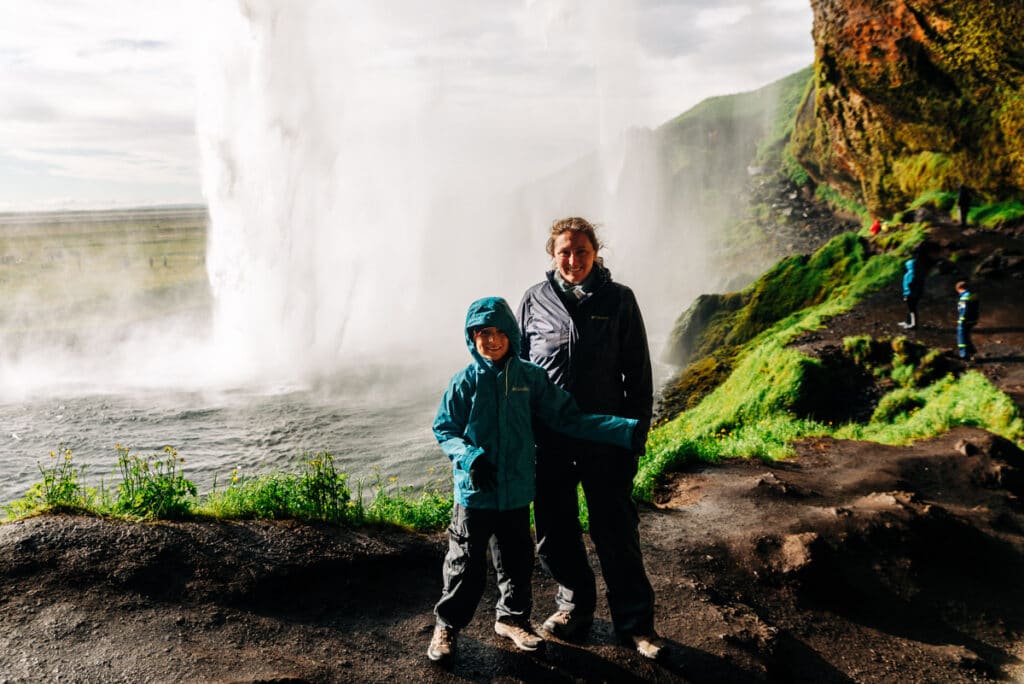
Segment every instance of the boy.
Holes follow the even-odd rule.
[[[535,452],[532,419],[538,419],[552,429],[582,439],[591,439],[637,450],[633,442],[637,420],[604,415],[583,415],[570,395],[552,383],[543,369],[518,357],[520,334],[516,318],[504,298],[488,297],[472,303],[466,317],[466,342],[474,362],[454,376],[442,398],[433,427],[434,434],[453,464],[454,500],[448,550],[443,567],[444,591],[435,608],[436,626],[426,655],[433,661],[449,661],[455,649],[457,632],[468,624],[484,591],[488,544],[497,576],[500,595],[496,608],[495,633],[512,640],[519,650],[534,651],[544,644],[529,622],[532,606],[531,583],[534,555],[529,507],[535,493]]]
[[[976,350],[971,341],[971,331],[977,322],[979,313],[979,305],[978,298],[969,290],[969,284],[965,281],[958,281],[955,287],[958,294],[957,312],[958,316],[957,323],[957,340],[958,354],[961,359],[968,360],[975,354]]]

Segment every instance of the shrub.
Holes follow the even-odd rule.
[[[220,518],[241,519],[278,519],[294,517],[292,503],[296,495],[296,479],[295,475],[270,474],[249,478],[242,477],[236,468],[232,473],[231,481],[227,488],[222,491],[217,490],[215,482],[213,490],[206,496],[203,507],[203,512]]]
[[[79,481],[80,476],[84,473],[84,466],[79,468],[72,461],[73,451],[62,444],[58,448],[56,452],[51,451],[50,456],[52,463],[49,468],[38,467],[44,479],[39,484],[39,493],[41,501],[44,505],[52,508],[63,507],[75,508],[84,506],[87,502],[87,494],[85,489]]]
[[[156,519],[172,519],[186,517],[192,510],[192,500],[196,494],[196,486],[181,474],[177,468],[184,463],[184,458],[179,458],[177,450],[170,446],[164,446],[163,455],[155,454],[149,458],[132,455],[129,448],[117,445],[118,465],[122,478],[117,488],[117,497],[114,507],[116,511],[138,517]]]
[[[351,499],[351,493],[347,485],[347,474],[339,473],[335,466],[333,458],[329,453],[318,453],[310,460],[305,461],[304,470],[297,480],[292,513],[297,517],[339,523],[345,520],[349,503]]]
[[[375,468],[375,478],[373,484],[374,493],[369,502],[359,509],[363,522],[394,524],[419,531],[442,530],[450,521],[450,516],[453,503],[451,482],[440,478],[422,488],[417,496],[415,487],[398,485],[398,477],[383,478]],[[361,501],[362,487],[360,483],[359,492]]]
[[[90,494],[82,484],[80,478],[84,471],[84,466],[80,468],[73,463],[73,451],[61,444],[56,451],[50,451],[50,466],[44,468],[41,464],[37,464],[43,480],[32,485],[22,498],[4,506],[8,519],[15,519],[46,510],[61,509],[81,510],[88,507],[90,500]]]

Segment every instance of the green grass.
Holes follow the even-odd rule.
[[[269,473],[246,478],[233,471],[226,487],[218,488],[216,484],[208,494],[198,496],[195,485],[183,474],[184,460],[173,447],[168,446],[160,453],[144,456],[133,454],[125,447],[115,446],[122,479],[113,490],[86,488],[83,483],[83,469],[74,464],[72,451],[64,448],[52,453],[48,467],[39,466],[43,480],[29,488],[23,497],[5,506],[8,521],[47,512],[65,511],[135,520],[180,519],[293,519],[351,526],[366,525],[391,525],[422,531],[443,529],[449,522],[452,505],[451,482],[440,479],[420,488],[399,485],[396,477],[383,478],[378,474],[370,485],[371,495],[364,501],[362,483],[356,483],[357,493],[353,496],[346,474],[337,472],[331,454],[302,455],[298,472]]]
[[[1024,221],[1024,203],[1017,200],[1009,200],[1000,203],[971,207],[968,214],[968,219],[971,223],[991,228],[996,228],[1008,223]]]
[[[884,397],[871,421],[865,425],[849,424],[833,432],[837,438],[869,440],[887,444],[901,445],[946,432],[958,426],[966,426],[983,428],[1024,446],[1024,420],[1013,401],[995,387],[978,371],[970,371],[957,378],[949,375],[922,389],[901,388]]]
[[[210,295],[205,262],[207,218],[204,209],[190,208],[134,211],[0,214],[0,286],[6,295],[0,300],[0,323],[5,334],[34,335],[129,324],[138,319],[172,314],[210,306]]]
[[[874,291],[896,283],[907,255],[925,235],[920,225],[888,234],[891,251],[867,257],[853,234],[839,236],[811,257],[785,259],[751,286],[750,292],[765,295],[749,297],[747,306],[733,313],[732,321],[712,321],[706,333],[716,344],[751,336],[739,346],[731,374],[695,406],[652,430],[634,485],[636,497],[649,501],[663,476],[694,460],[714,463],[728,458],[780,459],[792,454],[792,440],[822,435],[899,444],[939,434],[959,425],[980,426],[1024,446],[1024,424],[1014,403],[978,373],[936,378],[938,351],[911,344],[904,337],[882,341],[864,336],[845,340],[846,353],[857,363],[891,381],[894,388],[881,402],[868,424],[835,425],[806,418],[803,408],[814,403],[813,392],[820,391],[821,362],[786,346],[802,334],[819,328],[830,318],[846,311]],[[777,319],[754,336],[743,329],[756,330],[751,321],[762,324]]]

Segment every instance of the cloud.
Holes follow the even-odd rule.
[[[807,0],[771,0],[719,3],[708,0],[612,0],[595,4],[580,0],[527,0],[523,3],[398,0],[362,3],[187,0],[177,3],[118,0],[0,0],[0,119],[0,173],[23,173],[14,160],[41,164],[52,173],[89,181],[100,179],[154,183],[161,173],[177,188],[189,174],[197,202],[199,182],[195,134],[197,35],[205,30],[214,38],[226,28],[221,23],[240,7],[294,30],[276,36],[289,44],[278,50],[277,78],[293,79],[292,88],[311,88],[339,109],[377,106],[380,117],[421,116],[426,125],[446,120],[467,131],[467,138],[505,136],[517,146],[510,155],[573,156],[619,129],[635,125],[656,126],[710,96],[757,88],[812,62],[811,11]],[[323,58],[335,70],[316,77],[292,74],[289,65]],[[12,190],[0,185],[0,200],[16,201]],[[403,110],[400,105],[415,100],[419,109]],[[272,38],[253,34],[252,42]]]

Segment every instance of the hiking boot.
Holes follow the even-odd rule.
[[[432,661],[446,663],[452,658],[455,650],[457,638],[457,632],[453,629],[445,627],[441,625],[436,625],[433,634],[430,644],[427,650],[427,656]]]
[[[658,659],[665,644],[663,640],[655,633],[643,635],[626,635],[622,640],[628,645],[632,645],[641,656],[653,660]]]
[[[534,652],[545,643],[543,638],[538,635],[527,620],[513,620],[499,620],[495,622],[494,630],[497,635],[511,639],[519,651]]]
[[[592,626],[593,620],[592,616],[583,617],[564,610],[559,610],[547,618],[542,626],[545,631],[558,638],[568,641],[578,640],[586,636]]]

